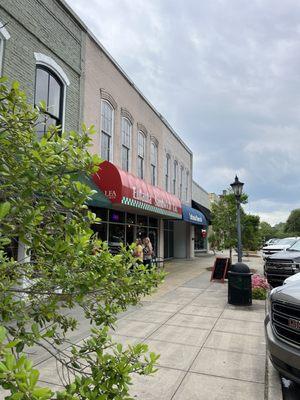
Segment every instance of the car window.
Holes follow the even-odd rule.
[[[299,240],[295,242],[288,250],[296,251],[300,251],[300,240]]]

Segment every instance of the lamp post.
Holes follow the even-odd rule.
[[[237,205],[237,227],[238,247],[238,262],[242,262],[242,248],[241,231],[240,210],[241,199],[243,188],[244,183],[240,182],[236,174],[234,182],[230,184],[234,193],[236,199]]]

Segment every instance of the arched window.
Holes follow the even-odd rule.
[[[156,184],[157,186],[157,165],[158,151],[157,144],[153,141],[151,141],[151,146],[150,151],[151,149],[150,156],[150,164],[151,180],[151,184],[155,186]]]
[[[46,109],[43,115],[44,116],[40,116],[40,122],[37,127],[37,131],[38,135],[43,135],[48,129],[50,125],[59,126],[62,130],[63,114],[63,105],[64,87],[63,83],[59,77],[51,70],[45,66],[41,65],[37,65],[36,69],[35,88],[35,96],[34,101],[36,106],[42,101],[45,103]]]
[[[165,190],[168,191],[169,191],[170,174],[170,155],[168,154],[166,154],[165,163]]]
[[[101,148],[100,155],[103,160],[112,161],[112,143],[113,139],[114,117],[114,110],[110,103],[106,100],[102,100],[101,103]]]
[[[122,122],[121,126],[122,134],[122,152],[121,150],[122,158],[122,168],[125,172],[130,170],[130,162],[131,142],[131,135],[132,125],[130,121],[125,117],[122,117]]]
[[[145,149],[145,136],[143,132],[139,130],[138,135],[138,140],[137,159],[137,167],[138,177],[142,179],[144,179],[144,169]]]
[[[178,172],[178,164],[177,160],[174,160],[173,177],[173,194],[176,194],[177,176]]]

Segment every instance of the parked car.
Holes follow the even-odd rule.
[[[292,246],[285,250],[272,255],[267,258],[265,262],[264,269],[265,275],[270,285],[274,287],[283,284],[286,278],[288,278],[300,272],[300,240],[297,240]]]
[[[280,239],[274,244],[273,244],[263,247],[262,252],[263,250],[263,259],[265,259],[270,256],[276,253],[286,249],[293,245],[298,239],[297,237],[290,237],[288,238]]]
[[[263,247],[264,247],[275,244],[276,242],[280,240],[281,239],[276,238],[272,238],[270,239],[264,243]]]
[[[296,281],[300,281],[300,272],[298,272],[293,275],[285,279],[283,283],[284,285],[296,282]]]
[[[280,373],[284,377],[300,384],[300,297],[300,280],[276,288],[271,291],[268,302],[268,312],[265,321],[265,332],[269,356],[271,361],[274,366]]]

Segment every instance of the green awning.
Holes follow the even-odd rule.
[[[90,187],[90,188],[96,192],[91,196],[90,200],[87,201],[87,205],[93,206],[96,207],[109,208],[111,207],[111,203],[110,201],[99,188],[95,183],[94,183],[92,178],[82,174],[79,175],[78,174],[74,180],[77,180],[85,184]]]

